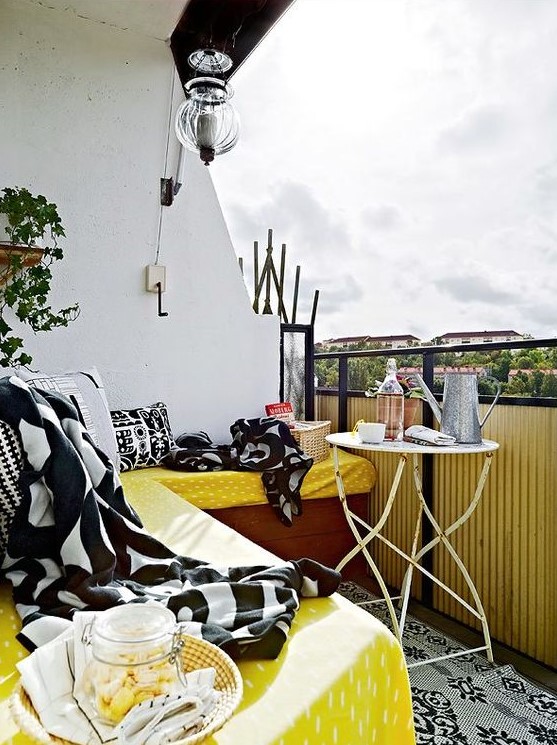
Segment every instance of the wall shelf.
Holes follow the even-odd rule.
[[[10,257],[14,255],[23,257],[23,267],[27,268],[37,265],[41,260],[44,250],[36,246],[29,246],[22,244],[14,244],[0,241],[0,285],[4,284],[9,276]]]

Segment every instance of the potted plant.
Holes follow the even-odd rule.
[[[66,235],[56,206],[41,195],[33,196],[28,189],[17,187],[5,187],[0,193],[0,367],[28,366],[33,358],[23,350],[23,339],[15,334],[12,327],[14,315],[19,322],[28,324],[33,331],[47,331],[60,326],[66,326],[79,315],[78,304],[54,312],[48,302],[52,276],[51,265],[63,258],[63,251],[57,239]]]

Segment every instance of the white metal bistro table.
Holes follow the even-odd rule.
[[[362,552],[380,587],[392,621],[394,633],[401,643],[405,623],[414,569],[418,570],[449,594],[480,621],[485,644],[477,648],[454,653],[408,665],[413,667],[442,659],[485,650],[489,661],[493,661],[492,649],[487,618],[477,590],[464,563],[449,540],[449,536],[467,522],[479,503],[491,464],[494,451],[498,449],[499,443],[483,439],[482,444],[442,446],[387,441],[377,444],[362,443],[356,433],[338,433],[326,436],[326,440],[333,446],[333,460],[339,496],[347,522],[356,540],[356,544],[337,565],[339,572],[357,553]],[[482,453],[485,457],[473,496],[464,512],[446,528],[441,527],[424,498],[422,487],[419,456],[425,454],[433,454],[439,456],[459,456]],[[373,527],[351,511],[347,501],[338,456],[338,447],[366,451],[397,454],[399,459],[384,509]],[[418,511],[412,544],[409,554],[380,533],[391,512],[405,467],[410,456],[412,457],[414,486],[418,502]],[[461,573],[473,599],[474,606],[463,598],[428,570],[421,565],[421,558],[440,543],[445,547]],[[391,597],[381,574],[367,547],[375,537],[382,541],[405,560],[408,564],[402,584],[400,596]],[[419,545],[422,520],[424,514],[432,527],[434,537],[424,545]],[[396,616],[393,600],[399,600],[400,618]],[[364,530],[360,533],[358,526]]]

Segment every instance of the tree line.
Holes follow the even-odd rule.
[[[447,351],[435,355],[434,362],[435,367],[481,367],[488,374],[501,381],[502,395],[524,397],[557,397],[557,377],[551,371],[557,369],[557,348],[541,348],[537,349],[457,352]],[[382,381],[385,376],[386,365],[389,354],[387,349],[385,355],[380,357],[358,358],[348,360],[348,390],[363,391],[375,388],[378,381]],[[317,385],[321,387],[338,388],[338,359],[315,359],[315,372]],[[410,347],[408,354],[396,356],[397,368],[411,367],[422,368],[422,355],[412,355]],[[495,395],[495,384],[480,377],[478,383],[479,392],[483,395]],[[351,346],[351,350],[376,349],[380,347],[363,344]],[[442,392],[443,382],[441,377],[434,380],[434,392]],[[331,347],[328,351],[347,351],[340,347]],[[510,370],[519,371],[509,379]]]

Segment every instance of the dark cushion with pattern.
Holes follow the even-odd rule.
[[[163,459],[167,456],[174,444],[169,422],[167,408],[164,403],[160,402],[149,406],[132,409],[111,411],[111,417],[116,436],[116,440],[120,459],[120,471],[126,471],[159,465]]]

